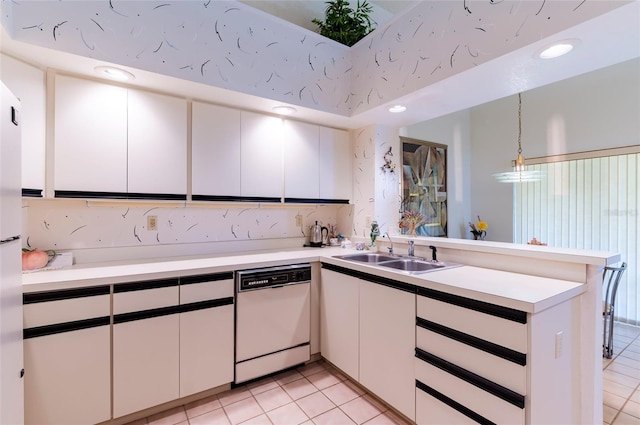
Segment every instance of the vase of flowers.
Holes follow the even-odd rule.
[[[476,224],[469,222],[469,224],[474,240],[484,240],[486,236],[486,231],[488,227],[488,224],[484,221],[481,220],[480,216],[478,216],[478,220]]]
[[[415,237],[416,233],[416,228],[422,224],[424,220],[424,215],[416,211],[410,210],[405,210],[402,214],[399,226],[401,229],[406,228],[409,230],[409,234]]]

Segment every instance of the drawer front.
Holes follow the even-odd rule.
[[[211,300],[224,298],[233,297],[234,291],[233,280],[226,280],[202,282],[184,285],[180,284],[180,304],[185,304]]]
[[[526,394],[526,367],[491,353],[427,329],[418,326],[416,332],[416,346],[421,349],[492,381],[521,394]]]
[[[520,323],[492,315],[436,300],[422,296],[417,296],[417,313],[418,317],[485,340],[521,353],[527,353],[527,323]]]
[[[56,324],[68,322],[72,322],[101,317],[109,316],[111,306],[110,299],[110,295],[101,295],[78,298],[64,299],[53,301],[25,304],[23,307],[23,324],[24,328],[31,328]]]
[[[446,424],[475,425],[479,423],[489,424],[492,423],[485,418],[481,417],[463,406],[421,383],[422,382],[416,382],[416,423],[421,425],[436,424]],[[437,395],[437,399],[433,394]]]
[[[462,378],[422,359],[415,358],[416,380],[423,383],[472,412],[483,417],[496,424],[524,424],[525,417],[524,404],[524,397],[517,394],[510,394],[490,382],[480,383],[481,387],[470,373]]]
[[[178,286],[167,287],[143,290],[120,292],[114,292],[113,311],[114,315],[137,312],[140,311],[156,309],[167,307],[177,306],[179,295]]]

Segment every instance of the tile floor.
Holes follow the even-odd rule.
[[[216,425],[221,424],[272,425],[327,425],[331,424],[404,425],[408,423],[349,380],[337,370],[324,361],[318,361],[299,368],[257,381],[205,399],[166,411],[132,423],[127,425]]]
[[[619,323],[614,324],[614,350],[612,359],[603,359],[603,423],[613,425],[640,424],[640,327],[637,327]]]
[[[289,425],[361,424],[374,425],[390,424],[404,425],[408,423],[373,398],[327,363],[319,361],[294,370],[285,372],[220,394],[139,420],[127,425],[216,425],[220,424]],[[614,329],[614,354],[612,359],[603,359],[603,425],[640,425],[640,327],[616,323]]]

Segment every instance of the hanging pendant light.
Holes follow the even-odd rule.
[[[539,181],[542,176],[542,172],[531,170],[525,170],[525,162],[522,153],[522,145],[521,141],[522,129],[522,108],[521,93],[518,93],[518,152],[513,171],[494,174],[494,176],[499,182],[508,183],[515,183]]]

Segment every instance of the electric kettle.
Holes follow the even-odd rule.
[[[310,247],[323,247],[323,240],[327,241],[328,235],[328,227],[320,226],[316,220],[315,225],[311,226],[310,239]]]

